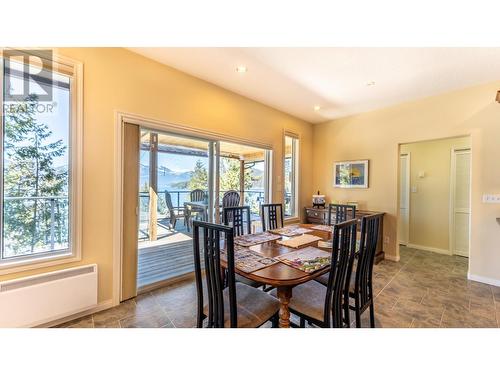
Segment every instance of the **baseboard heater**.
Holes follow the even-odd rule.
[[[97,306],[97,284],[98,268],[96,264],[92,264],[26,277],[0,282],[0,327],[33,327],[72,315]]]

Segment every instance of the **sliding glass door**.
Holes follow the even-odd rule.
[[[251,211],[252,231],[260,231],[260,220],[259,216],[261,204],[269,202],[270,197],[268,172],[269,168],[270,151],[264,149],[237,143],[220,141],[219,146],[219,186],[218,197],[220,201],[219,207],[221,211],[227,206],[242,205],[249,206]]]
[[[192,220],[212,220],[213,214],[211,209],[213,198],[213,156],[214,142],[142,129],[140,147],[139,208],[138,262],[137,285],[139,290],[163,281],[181,276],[193,271],[192,238]]]
[[[259,209],[261,204],[269,200],[269,170],[270,151],[240,144],[190,137],[184,135],[165,133],[143,128],[140,133],[138,253],[137,285],[139,291],[149,289],[164,281],[180,277],[193,271],[192,224],[194,219],[212,222],[221,222],[222,209],[227,206],[247,205],[251,207],[253,231],[260,231]]]

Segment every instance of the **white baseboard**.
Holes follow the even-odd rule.
[[[77,313],[66,317],[60,318],[50,322],[38,326],[35,328],[44,328],[53,327],[70,321],[76,319],[108,309],[114,306],[112,299],[110,299],[99,303],[94,307]]]
[[[399,262],[400,260],[400,256],[398,255],[396,256],[390,255],[386,253],[384,255],[384,259],[395,262]]]
[[[410,248],[438,253],[440,254],[451,255],[452,255],[451,251],[448,249],[444,249],[432,247],[425,246],[411,243],[408,243],[406,246]]]
[[[467,275],[469,280],[475,281],[491,285],[500,287],[500,280],[496,279],[489,278],[472,274],[470,274],[469,271]]]

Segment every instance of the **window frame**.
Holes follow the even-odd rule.
[[[290,216],[284,216],[284,221],[288,222],[300,220],[299,203],[299,178],[300,150],[300,138],[298,134],[285,130],[283,137],[283,173],[282,194],[283,204],[285,204],[286,183],[285,178],[285,171],[286,149],[286,141],[287,137],[293,139],[292,148],[292,177],[293,175],[291,194],[292,194],[293,210]]]
[[[73,72],[70,78],[70,123],[68,147],[69,151],[68,156],[70,169],[69,178],[69,241],[68,251],[57,251],[23,256],[13,259],[0,259],[0,275],[53,266],[61,264],[80,261],[82,259],[81,248],[82,224],[82,171],[83,133],[83,63],[60,55],[54,52],[52,59],[55,66],[62,65],[69,67]],[[1,126],[3,127],[3,98],[4,68],[3,49],[0,49],[0,102],[2,106],[0,112]],[[3,153],[0,157],[0,222],[3,226]],[[0,131],[0,150],[3,149],[3,128]]]

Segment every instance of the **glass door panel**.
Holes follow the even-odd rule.
[[[260,205],[267,202],[268,196],[268,180],[266,177],[266,170],[268,162],[268,155],[270,151],[263,149],[236,143],[224,142],[220,142],[219,181],[219,187],[218,196],[221,202],[220,207],[221,213],[225,206],[246,205],[250,207],[251,213],[252,231],[260,231]],[[238,197],[231,199],[229,195],[236,196],[235,191]],[[226,194],[226,200],[223,199]]]
[[[141,134],[139,191],[139,212],[138,274],[137,285],[139,290],[148,286],[194,271],[192,249],[192,220],[212,220],[213,178],[213,162],[211,158],[214,142],[142,129]]]

